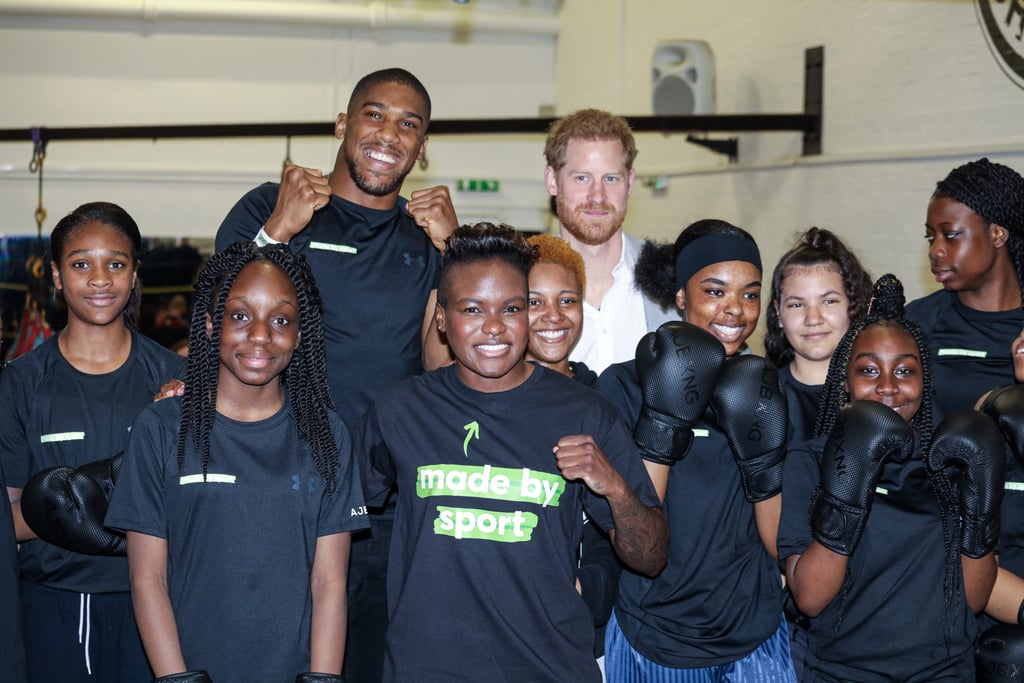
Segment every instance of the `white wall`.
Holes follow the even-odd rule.
[[[556,63],[557,108],[561,114],[583,106],[599,106],[624,114],[651,114],[650,58],[655,44],[662,39],[697,39],[709,42],[716,57],[718,113],[782,113],[802,110],[804,48],[819,45],[825,46],[823,155],[801,158],[799,133],[740,134],[740,161],[731,166],[721,157],[682,141],[683,136],[640,135],[637,174],[672,173],[667,192],[657,197],[650,188],[635,186],[626,227],[631,233],[671,240],[691,221],[705,217],[722,217],[750,230],[759,239],[766,263],[774,264],[797,231],[815,225],[832,228],[848,240],[875,276],[891,270],[903,279],[910,299],[936,288],[927,267],[923,225],[926,205],[934,184],[956,165],[985,155],[1024,172],[1024,91],[1006,76],[990,51],[971,0],[771,0],[754,3],[729,3],[718,0],[566,0]]]
[[[0,9],[0,128],[276,122],[331,122],[344,107],[356,79],[377,68],[403,65],[420,77],[433,95],[433,118],[536,117],[540,107],[554,103],[554,36],[450,30],[331,28],[297,26],[129,20],[4,17]],[[227,210],[249,187],[278,177],[287,146],[284,139],[50,142],[44,168],[44,203],[50,215],[43,229],[48,232],[62,215],[82,202],[104,198],[121,204],[137,219],[146,236],[212,236]],[[461,220],[489,217],[538,228],[545,217],[546,197],[540,178],[541,139],[490,138],[488,145],[471,138],[438,137],[429,141],[429,170],[413,170],[405,190],[447,182],[454,190],[456,178],[501,178],[503,191],[495,195],[455,193]],[[26,171],[33,150],[29,141],[0,143],[0,234],[35,233],[36,178]],[[330,169],[338,146],[333,138],[293,138],[290,158],[297,164]],[[492,0],[491,7],[466,7],[467,16],[490,9],[555,20],[553,0],[508,3]],[[460,12],[451,2],[405,0],[388,5]]]
[[[651,114],[650,58],[655,42],[666,39],[708,40],[716,56],[717,106],[720,113],[798,112],[802,109],[804,48],[825,46],[824,154],[801,158],[799,133],[741,134],[739,164],[684,142],[683,135],[640,134],[639,176],[670,174],[669,189],[659,196],[639,182],[633,193],[627,227],[634,234],[671,240],[691,220],[715,215],[736,222],[758,236],[767,263],[773,263],[796,231],[815,224],[833,228],[849,240],[875,275],[891,270],[904,278],[911,299],[933,289],[922,239],[925,205],[935,182],[957,164],[984,155],[1024,171],[1024,92],[1005,75],[988,48],[971,0],[771,0],[742,4],[705,0],[475,0],[468,11],[560,13],[562,29],[558,37],[442,31],[378,30],[128,21],[0,18],[0,127],[333,120],[357,78],[371,69],[396,64],[408,66],[424,80],[434,97],[434,118],[536,116],[541,106],[554,104],[558,113],[593,105],[628,115]],[[250,186],[279,174],[285,140],[51,143],[46,162],[47,225],[82,201],[105,197],[125,204],[149,235],[211,235],[228,207]],[[462,221],[490,218],[533,229],[545,224],[541,136],[437,138],[429,143],[430,170],[412,172],[406,190],[465,177],[498,178],[503,190],[495,195],[455,193]],[[0,143],[0,233],[34,232],[35,180],[25,169],[32,151],[26,143]],[[293,140],[292,160],[309,166],[330,167],[337,145],[329,138]],[[394,0],[394,6],[453,7],[438,0]]]

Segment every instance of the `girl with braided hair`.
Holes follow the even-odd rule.
[[[212,257],[195,282],[196,302],[191,321],[184,397],[155,402],[136,420],[106,525],[126,531],[136,620],[155,676],[161,681],[285,681],[303,671],[297,681],[339,681],[345,638],[346,580],[351,532],[366,527],[365,511],[347,429],[334,411],[325,380],[319,294],[305,259],[282,245],[257,246],[238,242]]]
[[[973,411],[958,413],[933,429],[931,365],[928,348],[917,324],[903,317],[903,285],[891,274],[876,282],[868,316],[854,321],[832,355],[813,440],[788,451],[785,467],[782,516],[778,543],[788,585],[798,608],[812,620],[802,681],[974,681],[973,641],[976,629],[974,614],[985,606],[995,575],[994,530],[997,526],[1001,468],[1001,440],[992,419]]]
[[[943,288],[908,305],[907,317],[918,322],[931,347],[936,393],[936,407],[940,415],[971,408],[985,392],[1011,381],[1013,370],[1010,348],[1024,324],[1021,293],[1024,286],[1024,177],[1009,167],[983,158],[955,167],[937,186],[928,204],[925,228],[931,272]]]

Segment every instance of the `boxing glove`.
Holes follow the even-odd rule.
[[[906,421],[890,408],[874,401],[858,400],[841,409],[826,442],[820,468],[820,482],[813,496],[811,518],[812,536],[824,547],[842,555],[851,556],[861,538],[882,466],[885,461],[904,462],[913,454],[914,434]]]
[[[123,452],[110,458],[94,461],[80,466],[78,470],[87,475],[100,486],[108,503],[110,501],[123,461]]]
[[[298,675],[294,683],[345,683],[344,677],[336,674],[317,673],[307,672]]]
[[[1024,384],[998,387],[989,393],[979,409],[994,419],[1017,460],[1024,465]]]
[[[753,354],[728,358],[712,394],[711,405],[720,428],[724,432],[739,470],[746,500],[753,503],[768,499],[781,492],[787,436],[787,404],[778,382],[778,373],[762,358]]]
[[[165,676],[153,679],[153,683],[213,683],[207,672],[203,670],[196,671],[189,671],[176,674],[172,674]]]
[[[983,632],[978,639],[975,651],[976,683],[1024,683],[1024,628],[1010,624],[998,624]]]
[[[947,416],[935,430],[925,462],[930,473],[947,475],[959,498],[962,527],[960,549],[963,554],[976,559],[994,551],[999,536],[1000,520],[1000,508],[1002,500],[1005,462],[1003,451],[1003,437],[994,420],[984,413],[973,411],[964,411]]]
[[[24,487],[20,503],[23,518],[31,530],[41,539],[68,550],[91,555],[126,556],[126,540],[123,534],[106,529],[103,523],[123,456],[119,454],[113,458],[92,462],[77,468],[62,466],[45,469],[34,475]]]
[[[643,400],[641,412],[634,430],[634,439],[644,459],[670,466],[685,456],[693,440],[692,428],[705,411],[721,368],[725,353],[722,344],[707,331],[682,321],[673,321],[661,325],[658,330],[647,334],[639,342],[636,355],[636,368]]]

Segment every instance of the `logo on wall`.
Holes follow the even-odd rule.
[[[987,40],[997,60],[1004,71],[1019,87],[1024,88],[1024,0],[977,0],[976,8]]]

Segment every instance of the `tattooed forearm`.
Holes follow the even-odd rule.
[[[667,522],[661,509],[646,507],[628,487],[624,494],[616,500],[608,499],[613,516],[614,528],[611,534],[613,546],[620,559],[630,568],[639,573],[649,576],[656,576],[667,564],[668,530]]]

